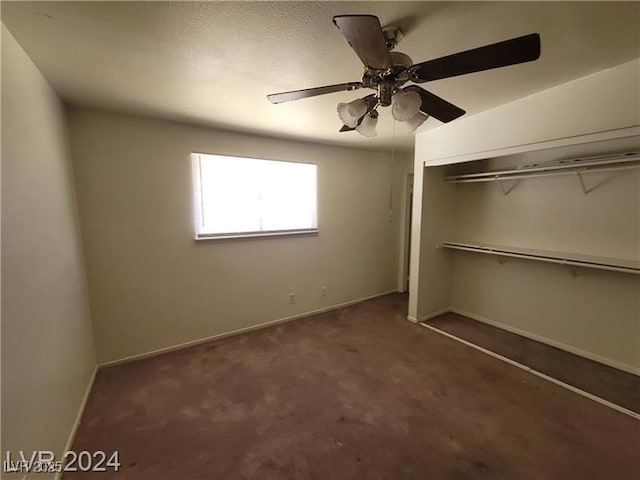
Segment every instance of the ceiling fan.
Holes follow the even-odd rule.
[[[377,107],[392,106],[392,115],[396,120],[405,122],[412,132],[430,116],[446,123],[464,115],[465,111],[417,85],[404,86],[407,82],[421,83],[537,60],[540,55],[540,36],[536,33],[526,35],[416,64],[405,54],[393,51],[403,36],[400,28],[392,26],[383,28],[375,15],[341,15],[333,17],[333,21],[365,66],[361,82],[351,82],[266,95],[268,100],[275,104],[341,91],[349,91],[364,88],[374,89],[374,93],[347,103],[338,103],[337,112],[344,124],[340,132],[356,130],[365,136],[376,136]]]

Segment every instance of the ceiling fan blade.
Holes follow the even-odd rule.
[[[362,82],[350,82],[339,84],[305,89],[279,93],[267,95],[268,100],[272,103],[276,104],[320,95],[342,91],[350,91],[362,88]]]
[[[379,20],[376,16],[370,15],[341,15],[333,17],[333,21],[365,66],[375,69],[385,70],[392,66],[392,60],[388,49],[385,40]]]
[[[487,70],[537,60],[540,55],[540,34],[531,34],[469,50],[413,65],[409,70],[411,81],[418,83],[435,80]]]
[[[403,89],[405,91],[414,91],[420,94],[422,101],[420,111],[437,119],[444,123],[447,123],[467,113],[462,109],[452,104],[432,93],[427,91],[416,85],[411,85]]]

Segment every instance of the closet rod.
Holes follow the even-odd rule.
[[[634,261],[625,261],[617,259],[610,259],[614,262],[609,263],[600,258],[585,256],[580,260],[581,255],[563,253],[561,252],[549,252],[533,251],[527,252],[527,249],[511,248],[502,246],[476,245],[466,243],[450,242],[445,242],[441,245],[446,248],[506,257],[520,258],[564,265],[569,266],[592,268],[625,273],[640,274],[640,265]]]
[[[559,174],[574,173],[577,171],[587,172],[598,171],[605,171],[604,169],[614,168],[616,169],[628,166],[636,167],[640,161],[640,154],[636,153],[627,153],[629,154],[611,156],[597,157],[593,157],[569,163],[532,167],[521,169],[514,169],[499,171],[474,173],[468,174],[449,176],[444,179],[448,182],[459,183],[465,183],[472,179],[479,179],[476,181],[490,181],[494,180],[498,177],[503,178],[523,178],[544,173],[545,174]]]
[[[524,178],[532,178],[550,176],[583,173],[603,172],[623,170],[632,169],[640,167],[640,163],[636,164],[628,165],[625,164],[616,166],[602,167],[596,167],[588,168],[584,167],[580,168],[576,167],[559,171],[552,171],[536,173],[521,172],[520,174],[504,174],[494,173],[489,177],[451,179],[447,178],[446,181],[450,183],[463,183],[486,182],[500,180],[516,180]]]

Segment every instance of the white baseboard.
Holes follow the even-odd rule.
[[[449,311],[516,334],[551,346],[603,364],[636,375],[640,375],[640,368],[601,356],[555,340],[522,330],[518,328],[465,311],[454,307],[450,307]]]
[[[134,355],[98,364],[99,368],[116,365],[159,355],[173,351],[182,349],[224,338],[276,325],[330,311],[342,308],[393,293],[397,293],[396,289],[330,306],[270,321],[255,325],[234,330],[166,347]]]
[[[451,312],[450,308],[444,308],[439,310],[438,310],[429,314],[425,315],[420,318],[420,322],[422,322],[449,312],[450,310]]]
[[[416,318],[411,316],[407,316],[407,320],[408,320],[413,323],[419,323],[441,315],[450,311],[452,310],[449,308],[444,308],[439,310],[438,310],[428,314],[424,315],[419,318]]]
[[[63,453],[67,452],[71,449],[85,409],[87,402],[95,380],[98,369],[98,365],[96,365],[87,386],[82,400],[74,423],[66,443]],[[54,480],[61,480],[63,472],[59,472],[54,476]]]

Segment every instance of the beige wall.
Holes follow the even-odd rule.
[[[451,303],[451,259],[449,253],[440,247],[443,242],[451,238],[454,225],[453,220],[456,210],[455,186],[444,182],[445,168],[441,167],[424,168],[421,162],[416,162],[416,172],[422,170],[422,195],[414,198],[414,208],[421,210],[413,224],[420,223],[419,257],[418,261],[419,269],[411,272],[411,278],[417,278],[418,282],[411,282],[414,290],[410,304],[409,319],[414,322],[421,321],[448,310]]]
[[[397,289],[400,185],[409,161],[402,158],[397,167],[393,223],[389,220],[390,155],[349,149],[248,136],[154,120],[83,110],[70,112],[70,126],[90,289],[90,294],[99,362],[107,362],[293,316]],[[319,235],[313,236],[194,242],[190,151],[316,162],[319,167]],[[297,302],[289,306],[288,292],[296,292]],[[322,287],[327,286],[327,296],[321,297]]]
[[[3,25],[2,33],[2,314],[2,452],[23,450],[27,455],[36,450],[51,450],[59,456],[68,440],[95,367],[95,357],[75,199],[64,112],[61,102],[22,49]]]
[[[557,86],[478,114],[463,117],[455,122],[416,135],[416,157],[428,165],[439,165],[488,158],[542,148],[539,143],[550,141],[569,144],[581,143],[580,136],[625,129],[640,126],[640,88],[640,58]]]

